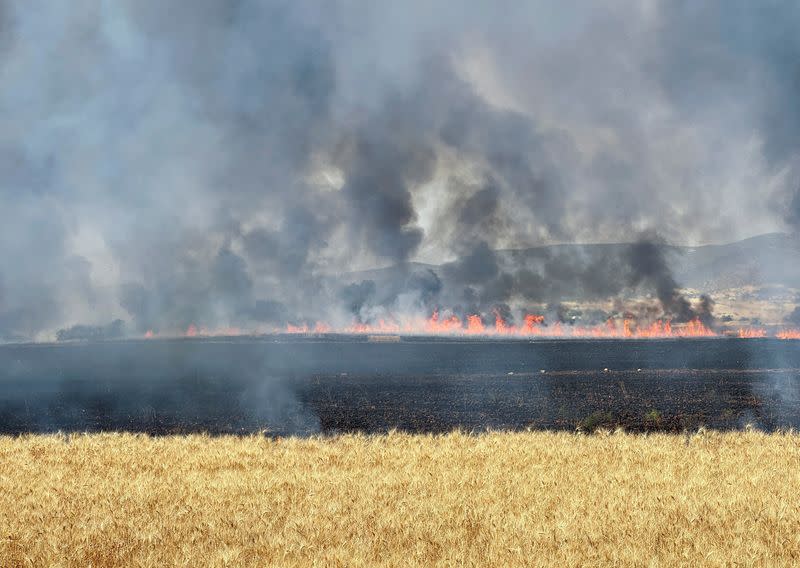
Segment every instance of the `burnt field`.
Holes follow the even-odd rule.
[[[225,433],[269,432],[280,435],[360,431],[373,433],[396,429],[414,432],[443,432],[455,429],[592,429],[621,426],[630,431],[681,431],[699,428],[736,429],[749,424],[768,430],[800,426],[800,342],[764,339],[600,340],[460,340],[436,338],[407,338],[399,342],[368,342],[366,338],[274,336],[257,338],[149,340],[94,343],[8,345],[0,347],[0,433],[71,431],[130,431],[157,434],[196,432]]]

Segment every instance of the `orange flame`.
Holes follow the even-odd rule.
[[[524,329],[527,335],[542,335],[542,325],[544,321],[544,316],[540,315],[532,314],[526,314],[524,318]]]
[[[698,319],[694,319],[687,323],[686,328],[684,328],[682,337],[707,337],[716,335],[713,331],[708,328]]]
[[[483,334],[485,331],[485,327],[480,316],[476,314],[467,316],[467,333],[472,334]]]
[[[800,339],[800,329],[786,329],[777,333],[776,337],[780,339],[791,340],[796,340]]]
[[[457,316],[453,315],[445,319],[440,319],[438,310],[434,310],[432,316],[425,322],[424,331],[428,333],[446,333],[454,333],[460,331],[462,327],[462,322]]]
[[[494,324],[487,325],[480,314],[467,314],[463,320],[455,314],[444,315],[438,310],[434,310],[430,317],[396,317],[390,314],[374,323],[356,322],[348,326],[336,327],[323,321],[295,324],[287,323],[284,332],[291,334],[316,334],[337,333],[375,335],[386,334],[504,336],[512,337],[589,338],[664,338],[713,337],[718,334],[697,319],[681,324],[674,324],[669,320],[659,320],[649,323],[641,323],[629,316],[620,320],[611,318],[603,324],[590,326],[574,325],[565,325],[559,322],[547,324],[543,315],[526,313],[518,325],[506,320],[498,310],[493,311]],[[800,329],[790,328],[781,330],[775,333],[761,327],[744,327],[736,330],[734,335],[740,338],[764,338],[769,336],[786,340],[800,340]],[[176,336],[194,337],[237,336],[247,332],[235,327],[222,327],[211,329],[191,324]],[[150,329],[143,334],[144,339],[170,336]],[[268,332],[278,332],[281,330],[273,329]]]
[[[291,334],[295,333],[304,334],[309,332],[308,324],[304,324],[299,326],[292,325],[294,324],[287,323],[286,328],[286,332]]]
[[[509,326],[502,316],[500,314],[498,310],[494,310],[495,318],[495,332],[498,334],[508,334],[512,332],[513,328]]]

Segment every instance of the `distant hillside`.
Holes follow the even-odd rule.
[[[674,277],[680,286],[711,293],[719,290],[749,286],[763,287],[776,285],[800,289],[800,237],[785,234],[775,233],[758,236],[729,244],[692,247],[665,245],[661,246]],[[497,251],[497,256],[503,269],[513,271],[526,268],[542,274],[559,274],[568,294],[580,296],[586,290],[570,290],[570,274],[597,271],[599,283],[612,278],[627,250],[628,244],[585,244],[581,245],[555,245]],[[406,263],[385,268],[351,273],[343,276],[344,281],[374,280],[378,288],[402,286],[406,280],[421,271],[433,270],[446,284],[448,267],[418,263]]]
[[[711,245],[693,248],[685,247],[678,247],[678,252],[671,264],[676,279],[681,285],[710,291],[748,286],[782,285],[794,288],[800,288],[800,237],[778,233],[764,235],[725,245]]]
[[[667,245],[661,246],[675,279],[681,286],[711,292],[716,290],[749,286],[782,285],[789,287],[800,288],[800,237],[779,233],[774,233],[754,237],[728,244],[692,247]],[[517,263],[528,261],[534,258],[560,258],[566,256],[580,258],[588,265],[602,266],[605,261],[612,263],[621,256],[628,244],[598,244],[594,245],[555,245],[500,252]]]

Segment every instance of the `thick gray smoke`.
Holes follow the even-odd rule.
[[[798,226],[797,186],[800,144],[798,7],[792,2],[623,2],[571,5],[549,2],[471,6],[459,2],[383,4],[356,2],[309,3],[278,0],[127,0],[56,5],[38,0],[0,0],[0,341],[116,335],[120,319],[124,333],[175,332],[190,326],[258,330],[321,319],[336,323],[439,308],[488,314],[531,303],[556,306],[568,298],[613,298],[639,291],[657,299],[666,315],[710,321],[711,300],[691,305],[663,257],[669,249],[652,240],[621,249],[605,245],[541,248],[552,243],[632,243],[643,230],[680,244],[728,241]]]
[[[630,273],[630,283],[633,287],[644,285],[655,292],[664,313],[671,319],[677,322],[687,322],[693,320],[699,320],[708,325],[713,324],[713,311],[714,303],[710,296],[702,295],[698,305],[693,307],[681,292],[669,269],[665,255],[666,249],[657,236],[645,235],[640,241],[630,246],[628,260],[632,269]]]
[[[66,329],[61,329],[57,332],[56,337],[59,341],[82,340],[99,340],[118,339],[124,337],[125,332],[124,327],[124,322],[121,320],[116,320],[105,326],[91,326],[78,324]]]

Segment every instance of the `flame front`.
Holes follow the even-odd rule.
[[[391,334],[489,336],[576,338],[658,338],[681,337],[714,337],[716,333],[697,319],[684,324],[674,325],[668,320],[659,320],[642,326],[632,319],[624,319],[620,322],[610,319],[603,324],[595,326],[565,325],[559,322],[549,325],[545,324],[545,316],[538,314],[525,314],[520,325],[515,325],[506,320],[499,312],[495,310],[493,325],[486,324],[481,314],[469,314],[463,320],[456,315],[443,316],[439,310],[435,310],[429,318],[380,319],[373,323],[357,322],[339,329],[324,322],[313,324],[287,324],[284,332],[292,334],[325,333],[364,334]]]
[[[468,314],[464,319],[454,314],[444,315],[437,309],[427,318],[421,317],[383,318],[371,323],[355,322],[349,325],[338,327],[323,321],[299,323],[287,323],[284,329],[263,329],[256,333],[278,333],[299,334],[412,335],[471,336],[482,337],[603,338],[627,339],[715,337],[720,335],[697,318],[685,323],[674,323],[667,319],[659,319],[645,324],[628,317],[621,319],[608,319],[605,323],[591,326],[564,324],[560,322],[548,324],[542,314],[525,313],[519,326],[511,323],[497,309],[493,313],[493,323],[488,323],[481,314]],[[745,338],[756,338],[773,337],[786,340],[800,340],[800,329],[782,329],[771,331],[761,327],[749,327],[724,332],[723,335]],[[249,332],[234,327],[223,327],[210,329],[191,324],[177,336],[196,337],[240,336]],[[143,338],[169,337],[169,334],[148,330]]]
[[[800,329],[788,329],[780,331],[775,336],[780,339],[800,340]]]

